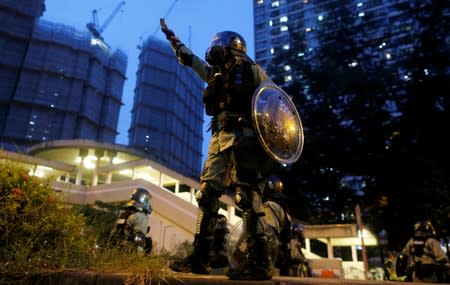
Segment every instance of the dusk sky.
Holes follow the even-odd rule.
[[[165,17],[167,24],[194,53],[203,58],[212,36],[217,32],[227,30],[232,30],[241,34],[246,40],[250,57],[254,59],[253,15],[252,0],[132,0],[128,0],[107,26],[102,34],[106,42],[114,49],[121,49],[127,54],[128,58],[127,76],[122,99],[125,105],[121,109],[120,118],[118,128],[119,133],[116,142],[123,145],[128,143],[128,130],[131,119],[131,110],[137,71],[139,50],[137,47],[141,40],[153,35],[162,39],[166,39],[159,28],[159,19]],[[100,26],[109,18],[121,0],[45,0],[46,8],[42,19],[65,24],[72,26],[78,30],[87,30],[86,24],[92,21],[92,10],[96,9]],[[206,147],[210,136],[204,134],[203,152],[205,156]],[[210,121],[207,116],[205,122]]]

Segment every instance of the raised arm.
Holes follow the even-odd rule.
[[[193,54],[191,50],[184,45],[171,29],[169,29],[164,19],[160,19],[161,30],[165,35],[177,57],[180,64],[191,67],[199,76],[203,80],[204,80],[206,83],[211,75],[210,66],[204,61],[194,54]]]

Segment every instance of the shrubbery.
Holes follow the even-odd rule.
[[[86,215],[89,206],[75,207],[63,203],[61,197],[51,188],[50,180],[29,175],[29,169],[21,164],[7,161],[0,161],[0,284],[12,279],[23,278],[35,274],[57,270],[71,269],[80,270],[91,270],[107,272],[122,272],[132,279],[155,276],[164,278],[167,260],[155,255],[143,256],[133,252],[125,252],[108,246],[105,236],[111,227],[111,213],[107,214],[101,222],[92,219],[92,215]],[[101,212],[97,212],[96,217],[101,219]]]

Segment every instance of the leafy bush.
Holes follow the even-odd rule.
[[[154,277],[163,278],[166,274],[167,261],[162,257],[154,255],[143,256],[136,252],[125,251],[109,247],[106,242],[106,237],[114,223],[113,213],[105,211],[97,211],[89,206],[73,206],[63,203],[61,197],[51,188],[50,179],[43,179],[34,176],[30,176],[28,168],[18,162],[0,161],[0,283],[5,283],[15,279],[45,272],[68,269],[121,273],[125,274],[130,282],[136,282],[137,278],[142,280]]]
[[[83,234],[84,224],[85,224],[83,215],[72,211],[70,207],[61,203],[59,198],[50,186],[50,181],[29,175],[27,168],[16,163],[2,162],[0,166],[0,257],[3,262],[1,273],[5,275],[10,275],[20,272],[28,272],[45,268],[63,268],[69,265],[71,266],[84,264],[88,260],[89,250],[94,245],[91,238]]]

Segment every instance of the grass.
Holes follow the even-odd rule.
[[[125,276],[124,284],[144,284],[153,278],[164,279],[169,276],[170,272],[167,267],[168,254],[155,254],[143,255],[132,249],[114,248],[108,244],[108,235],[113,227],[119,205],[109,205],[99,202],[94,206],[76,206],[64,204],[60,198],[50,186],[50,179],[43,179],[29,175],[29,168],[17,162],[0,161],[0,284],[10,283],[19,280],[24,281],[32,275],[68,270],[86,270],[104,273],[119,273]]]

